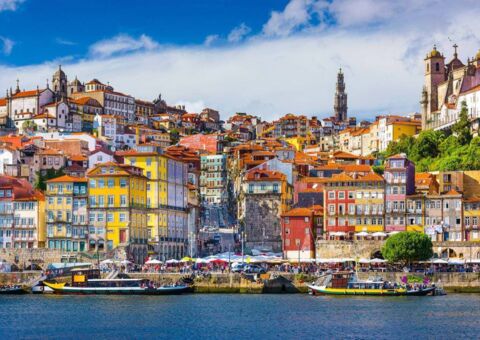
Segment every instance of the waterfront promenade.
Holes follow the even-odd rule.
[[[250,294],[273,293],[307,293],[307,283],[313,282],[318,276],[310,274],[295,274],[283,272],[270,272],[265,276],[244,275],[236,273],[229,273],[214,272],[194,276],[195,293],[245,293]],[[446,290],[450,292],[473,293],[480,293],[480,273],[466,272],[440,272],[427,276],[432,282],[441,285]],[[143,278],[151,280],[159,284],[172,284],[189,275],[185,273],[127,273],[130,278]],[[30,282],[42,274],[37,271],[19,273],[0,273],[0,285],[26,283]],[[359,279],[367,279],[376,275],[381,276],[385,281],[400,282],[403,276],[410,277],[414,276],[420,278],[425,276],[421,273],[389,272],[359,272]],[[70,277],[62,279],[69,281]]]

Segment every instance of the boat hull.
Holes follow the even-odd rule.
[[[403,288],[395,289],[360,289],[338,288],[331,288],[315,286],[308,286],[311,291],[313,295],[335,295],[368,296],[402,296],[406,295],[407,291]]]
[[[26,294],[28,293],[25,289],[21,288],[16,288],[12,289],[0,289],[0,295],[17,295]]]
[[[338,288],[331,288],[316,286],[309,286],[308,287],[313,295],[338,295],[361,296],[424,296],[428,295],[433,294],[435,288],[433,287],[417,290],[406,290],[405,288],[391,289],[360,289]]]
[[[185,286],[176,286],[155,288],[127,287],[114,287],[108,288],[86,287],[76,287],[66,286],[62,284],[51,284],[45,282],[44,284],[53,290],[54,294],[71,295],[177,295],[189,292],[191,287]]]

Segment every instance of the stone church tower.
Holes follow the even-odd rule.
[[[422,98],[421,102],[422,110],[422,130],[426,129],[428,117],[431,113],[437,111],[440,107],[440,103],[438,101],[438,85],[446,80],[445,57],[437,49],[435,45],[431,52],[427,54],[426,58],[424,59],[425,63],[424,86],[422,93]]]
[[[337,121],[347,121],[347,95],[345,91],[344,75],[340,67],[337,77],[336,89],[334,103],[334,110]]]
[[[55,72],[52,78],[52,88],[57,100],[59,100],[62,98],[67,97],[67,88],[68,84],[66,75],[65,74],[62,70],[60,65],[59,64],[59,69]]]

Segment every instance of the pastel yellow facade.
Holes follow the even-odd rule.
[[[480,233],[479,229],[480,223],[480,199],[472,199],[470,200],[464,201],[463,208],[463,219],[466,235],[467,240],[472,241],[480,241]]]
[[[66,251],[85,251],[87,246],[88,226],[87,203],[87,180],[84,178],[73,177],[65,175],[47,181],[46,196],[46,203],[47,247],[51,249],[60,249]]]
[[[100,248],[103,241],[107,246],[107,250],[113,249],[120,246],[128,248],[128,253],[135,262],[141,263],[147,254],[148,229],[147,224],[147,179],[143,174],[142,169],[134,166],[108,162],[96,166],[88,172],[89,186],[89,203],[90,211],[89,218],[90,222],[89,243],[95,240]]]
[[[381,183],[374,183],[380,187],[368,186],[364,186],[364,188],[360,189],[355,192],[355,199],[356,215],[357,215],[355,227],[355,232],[366,232],[370,233],[377,232],[383,232],[384,230],[383,218],[384,210],[384,190]]]
[[[420,128],[420,124],[419,124],[412,122],[394,122],[392,123],[391,124],[391,128],[393,139],[393,141],[397,141],[402,135],[410,136],[414,136],[415,135],[419,132]]]
[[[149,243],[158,243],[159,237],[167,237],[167,220],[168,212],[166,208],[168,204],[168,199],[167,166],[168,158],[158,153],[148,152],[133,151],[125,154],[124,158],[126,164],[133,165],[143,169],[144,173],[147,178],[147,188],[146,192],[147,196],[147,208],[149,209],[147,221],[147,225],[149,232]]]

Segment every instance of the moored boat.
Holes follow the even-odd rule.
[[[157,286],[151,281],[144,279],[100,279],[100,272],[97,270],[80,270],[72,271],[72,283],[70,284],[64,282],[60,283],[44,281],[44,285],[52,289],[55,294],[95,294],[136,295],[169,295],[186,293],[190,291],[190,287],[186,285],[171,285]]]
[[[417,285],[404,285],[396,283],[392,283],[384,281],[378,278],[366,280],[357,280],[355,274],[352,272],[340,272],[331,274],[325,276],[322,283],[308,285],[310,292],[314,295],[356,295],[379,296],[422,296],[432,294],[435,290],[435,286]]]
[[[15,295],[24,294],[28,293],[26,289],[24,287],[15,285],[16,286],[4,286],[0,287],[0,293],[1,295],[6,294],[4,295],[8,294]]]

